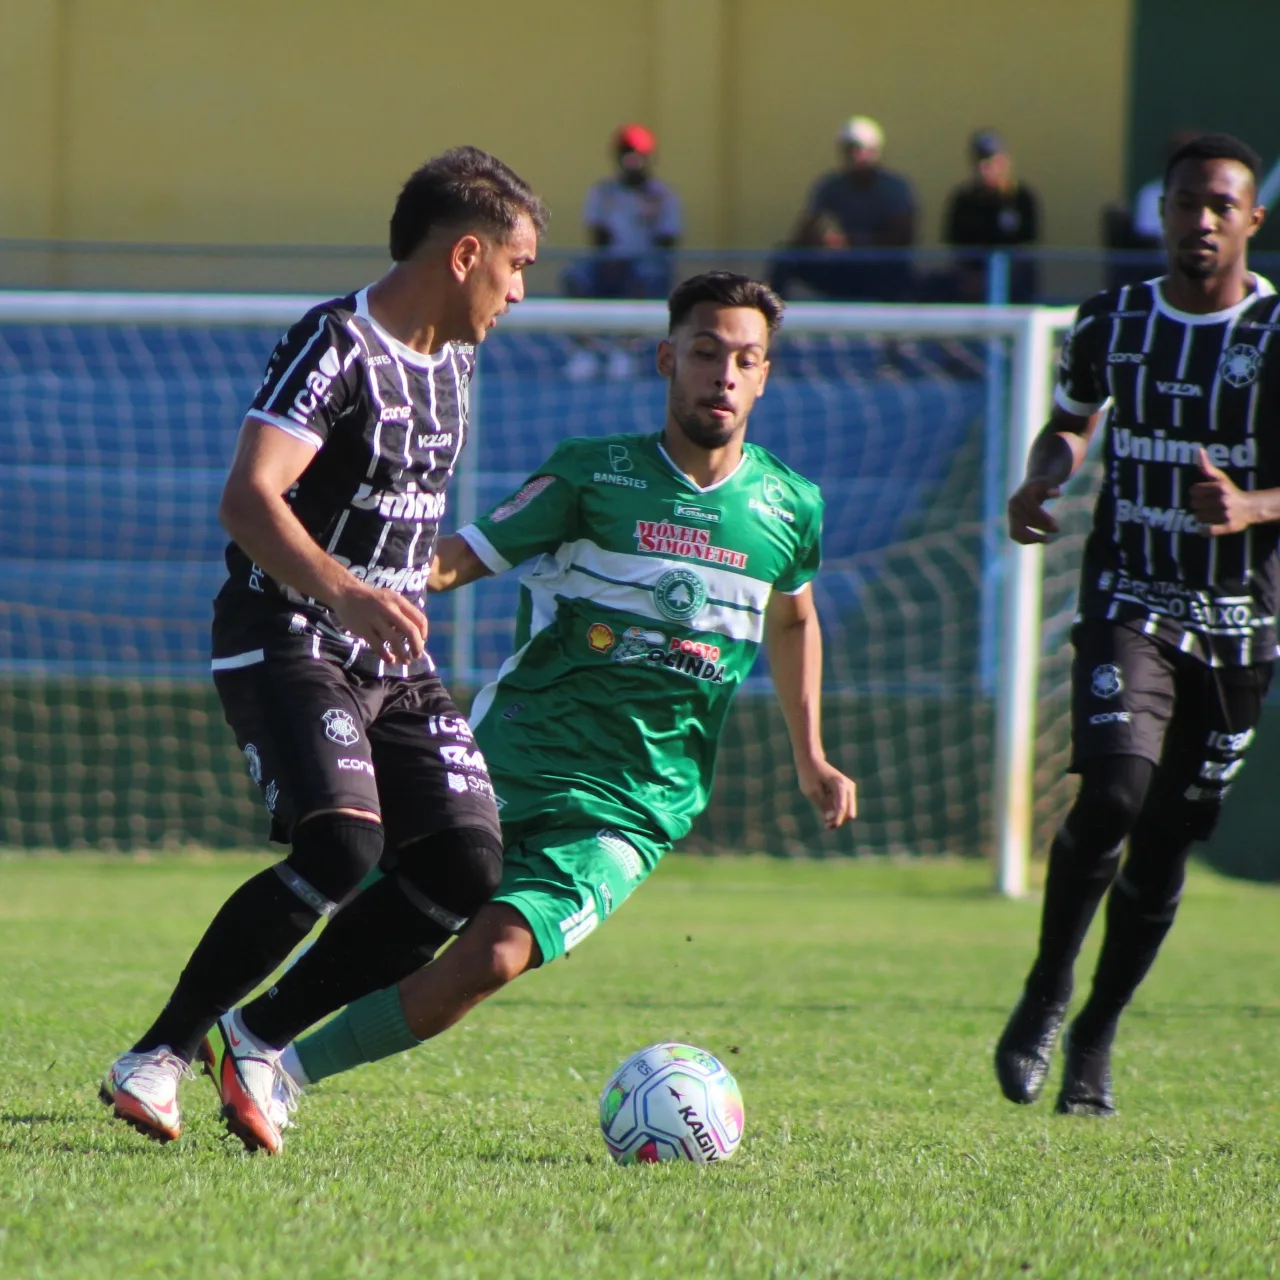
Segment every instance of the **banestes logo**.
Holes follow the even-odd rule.
[[[713,545],[710,531],[661,521],[638,520],[635,529],[635,539],[639,550],[651,554],[668,555],[725,565],[742,570],[748,564],[748,554]]]

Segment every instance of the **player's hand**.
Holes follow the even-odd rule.
[[[365,642],[387,663],[401,664],[423,656],[428,632],[427,617],[406,598],[390,589],[370,587],[354,578],[338,600],[333,601],[334,614],[342,627]]]
[[[1061,496],[1061,488],[1050,481],[1033,477],[1027,479],[1010,498],[1007,505],[1009,535],[1013,541],[1022,545],[1032,545],[1046,543],[1060,531],[1059,525],[1044,507],[1044,502]]]
[[[820,760],[798,767],[800,790],[820,811],[826,828],[831,831],[857,815],[857,800],[856,783],[826,761]]]
[[[1241,532],[1254,522],[1251,494],[1238,488],[1228,476],[1211,463],[1205,450],[1200,448],[1198,466],[1204,479],[1190,486],[1188,493],[1192,512],[1199,524],[1199,531],[1202,536],[1215,537]]]

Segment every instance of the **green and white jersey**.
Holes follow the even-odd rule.
[[[520,490],[460,534],[488,568],[496,573],[538,556],[522,577],[515,653],[476,698],[471,721],[500,798],[503,825],[517,826],[554,817],[558,825],[610,827],[663,843],[683,837],[709,798],[718,739],[731,699],[751,669],[763,634],[765,609],[773,590],[798,595],[819,567],[822,503],[817,487],[750,443],[732,475],[705,490],[677,469],[654,434],[566,440]]]

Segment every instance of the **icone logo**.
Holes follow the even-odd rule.
[[[387,490],[375,491],[368,483],[361,483],[350,503],[353,508],[361,510],[377,510],[378,514],[385,519],[409,521],[429,521],[442,519],[446,510],[446,492],[412,491],[399,493]]]
[[[727,565],[733,568],[746,568],[749,555],[711,544],[711,531],[659,521],[637,520],[635,530],[635,539],[639,550],[651,554],[671,555]]]
[[[388,406],[383,408],[379,415],[379,421],[405,421],[411,419],[413,415],[413,408],[411,404],[401,406]]]
[[[320,358],[317,369],[308,373],[305,386],[296,395],[293,403],[286,412],[288,416],[304,426],[309,424],[310,417],[321,403],[326,400],[333,380],[341,370],[341,362],[335,348],[330,346]]]
[[[357,758],[342,758],[337,761],[337,768],[341,771],[351,771],[365,773],[372,777],[374,773],[374,768],[371,762]]]

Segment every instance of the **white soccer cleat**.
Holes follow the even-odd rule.
[[[100,1087],[99,1096],[103,1103],[113,1107],[115,1115],[145,1135],[161,1142],[175,1141],[181,1134],[181,1119],[177,1096],[180,1080],[193,1076],[190,1066],[164,1045],[154,1051],[123,1053],[110,1067]]]
[[[282,1129],[291,1123],[290,1117],[297,1104],[297,1087],[279,1068],[280,1051],[260,1046],[242,1027],[234,1010],[221,1018],[205,1040],[200,1055],[206,1071],[212,1079],[222,1102],[222,1115],[230,1132],[240,1138],[249,1151],[262,1150],[274,1156],[283,1148]]]

